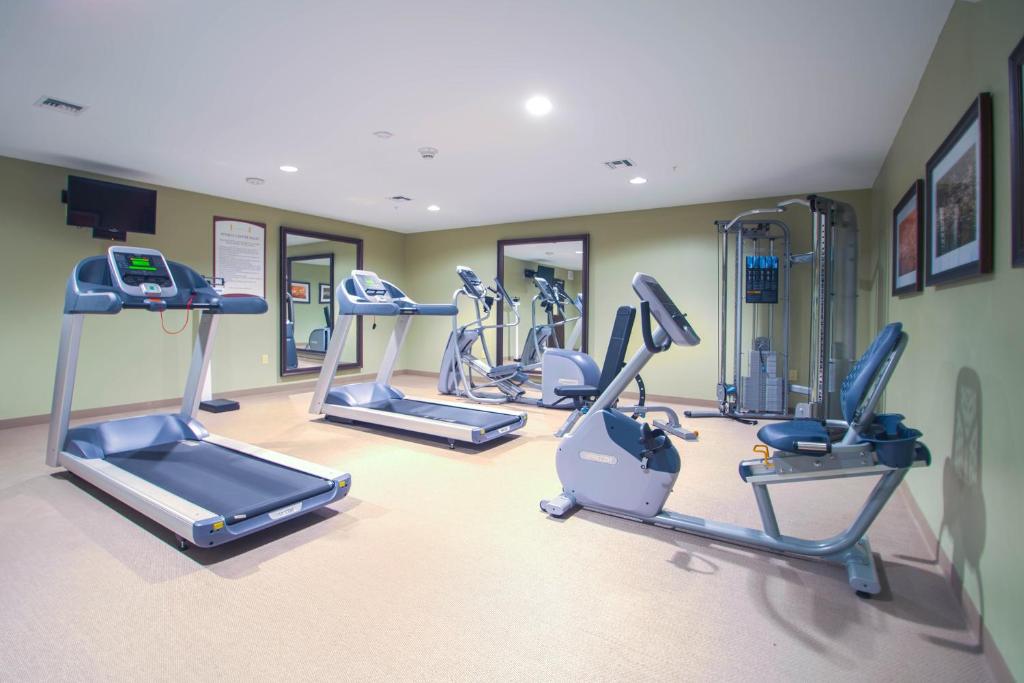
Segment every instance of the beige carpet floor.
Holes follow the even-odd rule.
[[[840,568],[749,551],[585,511],[558,522],[538,511],[538,500],[559,491],[553,460],[561,412],[529,409],[530,421],[521,435],[484,450],[457,449],[397,432],[386,433],[325,423],[306,414],[310,394],[268,394],[244,398],[240,412],[201,417],[212,431],[346,470],[354,476],[352,494],[332,507],[218,549],[178,552],[170,534],[94,488],[43,464],[45,425],[0,431],[0,680],[506,680],[787,680],[984,681],[992,678],[965,617],[935,565],[935,549],[926,545],[900,494],[883,513],[871,533],[874,550],[884,559],[885,593],[869,601],[854,596]],[[756,429],[723,420],[703,420],[700,443],[682,445],[683,473],[669,503],[674,510],[757,526],[752,494],[736,473],[737,460],[749,456]],[[820,536],[840,530],[872,483],[850,481],[780,486],[775,495],[784,532]],[[403,376],[399,385],[433,395],[431,381]]]

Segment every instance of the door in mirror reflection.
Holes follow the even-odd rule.
[[[587,271],[589,238],[585,235],[532,240],[528,239],[502,240],[498,242],[499,274],[506,290],[513,299],[514,312],[504,308],[500,315],[503,323],[507,323],[497,340],[501,362],[518,362],[528,368],[538,366],[546,348],[563,348],[587,352]],[[513,324],[517,316],[520,324]]]
[[[281,321],[280,328],[281,350],[281,375],[319,373],[336,324],[337,308],[334,300],[336,287],[354,270],[362,267],[362,240],[282,227],[281,232]],[[359,320],[346,340],[338,368],[353,368],[362,366],[362,326]]]

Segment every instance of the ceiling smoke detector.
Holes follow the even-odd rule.
[[[423,159],[431,159],[435,158],[438,153],[438,149],[431,147],[422,147],[418,149],[418,152]]]
[[[76,104],[66,101],[46,96],[42,96],[34,104],[34,106],[74,116],[78,116],[86,110],[86,106]]]
[[[630,168],[636,165],[633,161],[627,158],[628,159],[613,160],[604,162],[605,166],[612,170],[616,170],[622,168]]]
[[[413,200],[407,196],[401,195],[395,195],[388,197],[388,201],[389,200],[396,203],[396,204],[401,203],[405,203],[410,202]]]
[[[390,131],[382,130],[373,132],[373,135],[382,140],[390,139],[394,135]]]
[[[258,186],[262,185],[266,182],[263,178],[255,177],[248,177],[244,180],[249,184]]]

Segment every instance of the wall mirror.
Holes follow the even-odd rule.
[[[545,348],[570,348],[584,352],[588,351],[588,325],[589,291],[588,287],[589,235],[571,235],[555,237],[499,240],[497,246],[497,273],[505,288],[513,298],[514,311],[503,305],[496,308],[498,325],[510,324],[497,335],[497,356],[505,363],[517,361],[529,366],[539,362]],[[520,323],[513,326],[516,316]]]
[[[362,268],[363,242],[359,239],[314,232],[281,226],[280,235],[280,343],[280,375],[315,374],[320,372],[327,347],[334,329],[337,308],[334,301],[335,289],[353,270]],[[363,331],[360,317],[346,343],[338,365],[339,369],[360,368],[362,363]]]

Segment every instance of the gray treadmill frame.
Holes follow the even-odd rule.
[[[332,387],[340,358],[356,315],[339,312],[335,326],[314,391],[309,410],[313,415],[325,415],[341,419],[405,430],[447,439],[450,446],[456,441],[481,444],[503,436],[524,426],[527,419],[526,413],[480,404],[469,404],[417,397],[408,397],[414,401],[459,409],[493,413],[519,419],[518,423],[489,432],[479,427],[424,418],[416,416],[355,406],[344,406],[325,402]],[[389,387],[402,348],[414,315],[398,315],[379,367],[374,383],[384,388]],[[348,298],[344,280],[336,287],[335,300],[340,302],[343,297]]]
[[[82,458],[63,450],[69,428],[72,402],[85,313],[65,313],[63,317],[45,462],[52,467],[62,467],[133,508],[198,547],[208,547],[208,537],[199,538],[199,531],[219,522],[225,522],[224,529],[230,537],[219,539],[217,545],[250,532],[251,525],[261,517],[229,525],[224,517],[153,484],[101,458]],[[318,507],[348,492],[351,479],[349,474],[274,451],[209,433],[196,418],[203,387],[208,373],[219,316],[200,310],[199,324],[185,389],[178,415],[204,441],[239,452],[251,457],[335,482],[337,486],[330,491],[267,513],[275,521]],[[81,296],[115,297],[111,292],[78,295]]]

